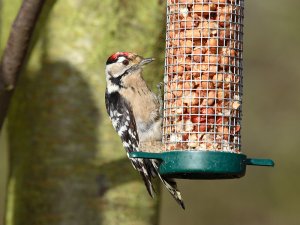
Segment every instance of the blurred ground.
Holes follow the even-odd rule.
[[[261,157],[272,158],[276,164],[275,168],[248,167],[246,177],[238,180],[206,181],[179,181],[179,185],[186,203],[187,208],[184,212],[176,205],[171,197],[164,191],[161,212],[161,225],[197,225],[201,224],[210,225],[261,225],[298,225],[300,220],[300,182],[299,177],[300,165],[298,161],[300,141],[298,128],[300,124],[299,115],[300,108],[299,91],[300,76],[299,71],[300,31],[299,26],[300,16],[298,12],[300,5],[299,1],[290,0],[286,1],[272,0],[254,1],[246,1],[244,48],[244,85],[242,138],[243,142],[243,152],[252,157]],[[0,142],[0,178],[3,178],[3,170],[4,162],[3,141]],[[3,179],[0,182],[0,200],[3,200]],[[1,216],[1,203],[0,205],[0,218]]]

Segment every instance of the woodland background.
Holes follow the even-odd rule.
[[[159,202],[149,198],[139,176],[131,167],[122,149],[121,143],[113,131],[104,108],[104,63],[110,54],[117,51],[133,51],[145,56],[156,57],[156,61],[144,71],[146,79],[154,87],[162,78],[163,72],[165,12],[164,1],[152,0],[101,0],[53,0],[46,3],[36,30],[28,59],[18,84],[0,140],[0,225],[3,220],[5,200],[7,204],[6,220],[8,225],[61,224],[83,224],[96,225],[125,224],[144,225],[148,224],[225,225],[298,225],[300,220],[300,162],[299,114],[300,110],[299,90],[300,76],[299,54],[300,50],[299,1],[255,0],[245,2],[243,127],[242,132],[243,152],[252,157],[272,158],[276,163],[275,168],[248,168],[246,177],[237,180],[197,181],[182,180],[178,182],[187,206],[186,211],[182,211],[163,188]],[[0,53],[4,49],[11,24],[21,4],[21,0],[0,0]]]

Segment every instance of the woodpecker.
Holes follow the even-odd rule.
[[[154,143],[161,142],[162,134],[162,119],[160,113],[160,98],[150,90],[142,76],[143,66],[152,62],[154,58],[144,58],[134,53],[128,52],[117,52],[107,59],[105,72],[106,76],[106,84],[105,101],[107,112],[114,128],[122,140],[123,146],[127,153],[141,150],[142,146],[147,146],[142,143]],[[158,176],[167,189],[184,210],[185,207],[181,195],[177,188],[176,182],[172,179],[166,178],[161,176],[158,171],[158,161],[154,159],[145,159],[129,158],[134,168],[139,172],[142,177],[148,192],[154,198],[154,189],[152,183],[152,178]]]

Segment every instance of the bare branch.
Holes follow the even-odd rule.
[[[38,20],[40,13],[45,2],[45,0],[23,0],[21,7],[17,16],[13,24],[9,38],[1,60],[0,67],[0,131],[8,109],[9,103],[18,78],[22,67],[26,57],[27,52],[29,48],[29,44],[36,24]]]

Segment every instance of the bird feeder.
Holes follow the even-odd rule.
[[[163,136],[164,151],[160,153],[138,152],[131,153],[130,157],[156,159],[161,161],[159,171],[163,176],[175,178],[204,179],[238,178],[244,176],[247,165],[266,166],[275,166],[271,159],[255,159],[249,158],[241,152],[241,123],[242,109],[243,31],[243,20],[244,0],[167,0],[167,7],[166,51],[165,58],[164,91]]]

